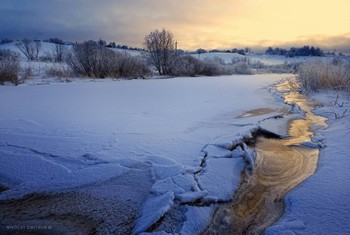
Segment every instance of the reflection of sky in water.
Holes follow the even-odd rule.
[[[325,118],[317,116],[312,113],[312,103],[308,101],[306,96],[297,92],[298,87],[294,78],[290,82],[285,82],[276,86],[276,89],[284,93],[285,97],[285,102],[297,104],[305,113],[305,119],[292,120],[289,124],[289,138],[283,139],[270,139],[263,137],[258,137],[255,147],[257,153],[256,160],[256,165],[251,174],[243,174],[242,184],[236,193],[233,203],[221,207],[215,215],[212,223],[210,229],[219,233],[230,234],[235,234],[250,233],[254,234],[262,232],[264,228],[270,226],[282,216],[284,208],[282,200],[286,193],[298,185],[315,172],[317,166],[319,150],[317,149],[299,146],[304,142],[310,141],[313,134],[309,126],[318,126],[322,127],[326,126],[325,122]],[[261,112],[263,113],[271,110],[266,109],[254,110],[242,115],[247,117]]]

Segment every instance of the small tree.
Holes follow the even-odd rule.
[[[52,41],[54,43],[53,50],[53,58],[55,62],[62,62],[64,58],[64,55],[66,51],[66,46],[64,44],[63,40],[56,38],[55,38],[54,42]]]
[[[25,38],[15,45],[20,49],[20,50],[27,58],[27,59],[31,61],[38,60],[38,57],[42,46],[40,41],[35,41]]]
[[[145,37],[144,42],[145,47],[149,52],[150,60],[157,70],[160,75],[171,74],[171,69],[172,61],[175,55],[174,50],[175,46],[172,33],[163,29],[161,32],[157,29]]]

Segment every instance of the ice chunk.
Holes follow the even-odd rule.
[[[244,158],[245,160],[248,164],[248,169],[251,170],[252,170],[255,164],[255,159],[256,153],[255,151],[250,149],[246,144],[243,144]]]
[[[187,174],[183,174],[185,175],[180,174],[173,177],[172,178],[175,183],[185,191],[190,191],[195,190],[193,191],[198,191],[201,189],[199,189],[196,181],[195,180],[193,175]]]
[[[174,193],[170,192],[168,192],[160,196],[152,196],[151,198],[147,199],[145,203],[144,204],[142,213],[141,217],[137,220],[135,227],[132,234],[138,234],[142,232],[144,232],[155,223],[170,209],[173,204],[174,197]]]
[[[168,192],[172,192],[176,194],[182,193],[186,192],[178,185],[177,185],[171,177],[166,178],[161,180],[159,180],[155,183],[154,184],[151,189],[151,192],[155,193],[156,195],[160,195]]]
[[[206,198],[215,201],[228,201],[232,199],[234,191],[236,190],[239,184],[240,180],[240,176],[243,169],[245,165],[244,161],[240,158],[220,158],[216,159],[209,159],[206,161],[207,165],[199,175],[198,178],[198,182],[201,188],[208,191]]]
[[[306,147],[313,148],[320,148],[319,144],[318,143],[310,142],[304,142],[300,144],[304,146]]]
[[[201,199],[207,195],[209,193],[206,191],[197,191],[195,192],[188,192],[181,194],[176,195],[176,199],[178,199],[181,203],[185,203],[194,202],[198,200],[199,199]]]
[[[176,194],[180,194],[186,192],[195,191],[199,191],[198,185],[194,179],[193,175],[186,174],[184,175],[180,174],[173,177],[169,177],[161,180],[159,180],[152,186],[151,191],[157,195],[166,193],[167,192],[173,192]]]
[[[237,147],[233,150],[231,152],[231,157],[234,158],[240,158],[244,156],[244,152],[242,148],[239,146]]]
[[[164,165],[154,165],[153,168],[152,168],[155,179],[162,179],[180,174],[183,170],[182,166],[180,165],[162,166]]]
[[[214,145],[207,145],[204,150],[207,154],[207,158],[226,158],[231,157],[231,153],[228,149],[224,148]]]
[[[288,133],[288,125],[285,124],[290,120],[299,118],[303,118],[303,115],[299,114],[292,114],[292,115],[277,117],[273,117],[262,120],[259,124],[259,128],[264,131],[269,132],[278,136],[282,138],[285,138],[289,136]]]

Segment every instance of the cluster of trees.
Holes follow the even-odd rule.
[[[67,56],[66,62],[69,67],[77,74],[90,77],[102,78],[109,77],[129,77],[127,78],[143,77],[150,73],[150,71],[144,60],[141,58],[136,56],[134,57],[127,53],[123,53],[110,50],[103,44],[99,42],[91,41],[85,41],[85,42],[74,45],[71,52]]]
[[[209,53],[207,52],[212,53],[218,52],[221,53],[237,53],[243,55],[245,55],[251,52],[251,49],[250,48],[240,49],[234,48],[231,50],[221,50],[215,49],[207,51],[207,50],[200,48],[196,50],[197,55],[198,54]]]
[[[64,45],[65,43],[62,39],[56,38],[51,38],[43,40],[43,42],[53,43],[56,44],[60,44]]]
[[[25,38],[24,38],[16,44],[16,45],[22,53],[26,56],[29,61],[37,61],[39,57],[39,52],[41,51],[42,45],[40,41],[36,41]]]
[[[282,55],[287,57],[304,56],[324,56],[324,52],[318,47],[308,46],[304,46],[299,48],[293,47],[289,49],[289,50],[281,48],[275,48],[269,47],[265,52],[266,54],[275,55]]]
[[[5,44],[13,42],[13,40],[11,39],[5,38],[1,40],[0,43],[1,44]]]
[[[26,57],[29,61],[37,61],[39,60],[57,62],[63,62],[65,54],[67,49],[63,40],[56,38],[51,38],[47,40],[43,40],[46,42],[50,42],[53,43],[52,53],[46,52],[46,54],[41,56],[41,58],[39,57],[40,53],[42,50],[42,43],[38,40],[32,40],[25,38],[21,40],[15,45],[19,48],[19,49]]]
[[[135,47],[130,47],[126,45],[124,45],[116,44],[115,42],[111,42],[107,44],[108,43],[104,40],[101,39],[97,41],[98,44],[103,47],[114,48],[129,50],[134,50],[141,51],[144,49]]]

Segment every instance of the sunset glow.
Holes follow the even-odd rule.
[[[219,1],[205,0],[180,1],[161,0],[151,0],[147,1],[125,0],[83,1],[79,0],[73,1],[50,1],[34,0],[29,2],[20,0],[5,0],[0,3],[0,19],[3,24],[1,31],[1,37],[34,37],[38,38],[53,37],[60,37],[69,40],[82,40],[103,38],[108,41],[135,46],[142,47],[142,42],[145,35],[156,28],[165,28],[171,31],[179,42],[179,46],[184,49],[209,48],[253,47],[260,48],[270,46],[283,46],[311,44],[331,49],[340,49],[350,50],[350,16],[349,12],[350,4],[348,0],[321,1],[315,0],[223,0]]]

